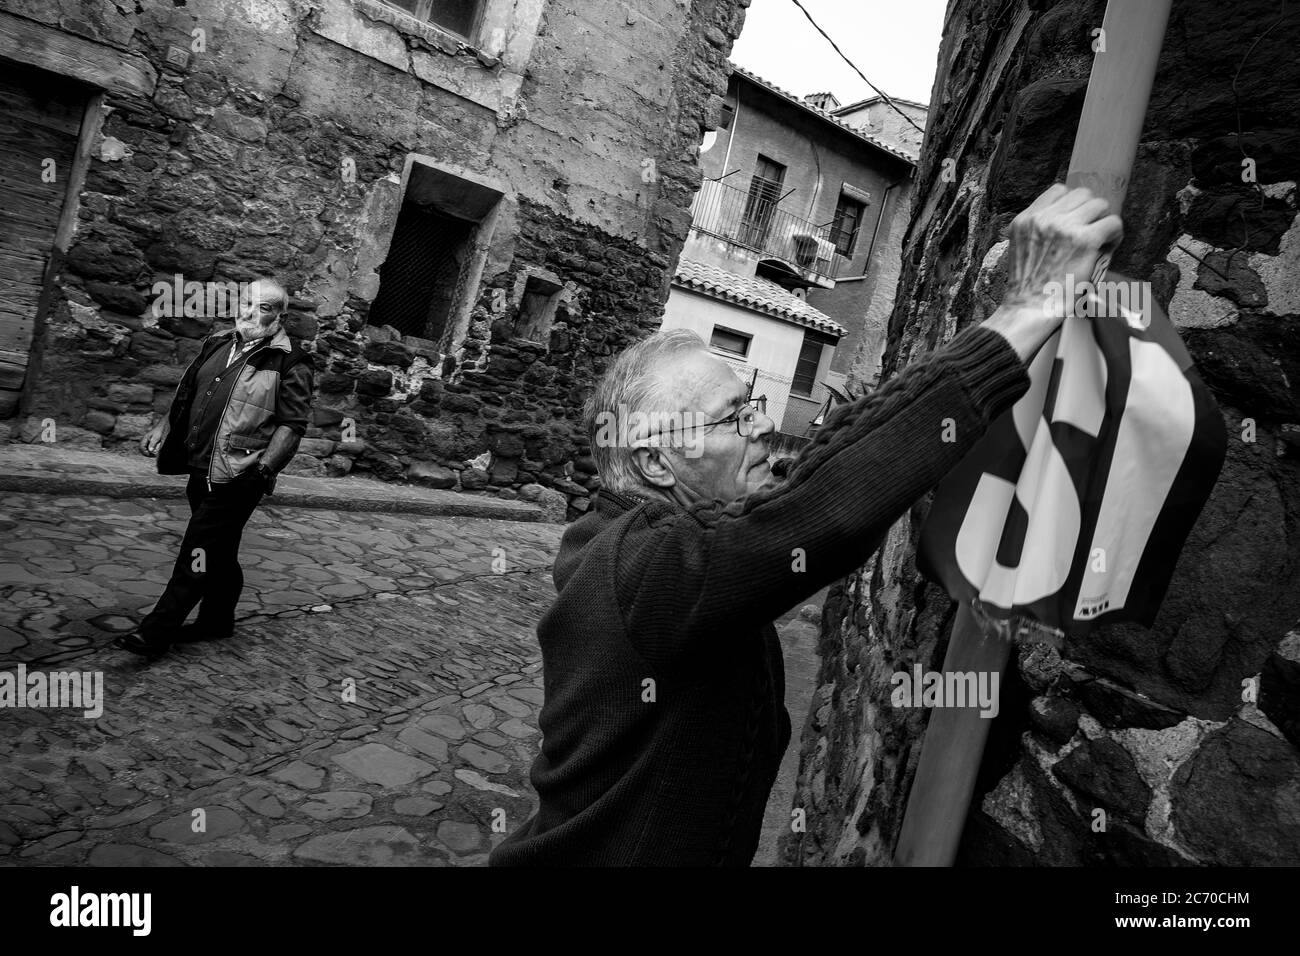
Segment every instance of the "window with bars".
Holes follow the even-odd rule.
[[[401,207],[385,262],[379,267],[380,287],[369,313],[368,323],[375,326],[390,325],[404,335],[412,335],[437,341],[442,337],[459,295],[463,267],[470,252],[476,226],[472,223],[449,216],[430,206],[405,201]]]
[[[865,208],[864,203],[841,193],[831,231],[831,239],[834,243],[837,253],[846,257],[852,256]]]
[[[427,22],[457,34],[469,40],[473,39],[481,15],[483,0],[382,0],[388,5],[396,8],[423,22]]]

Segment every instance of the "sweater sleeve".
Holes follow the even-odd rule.
[[[723,635],[750,632],[864,563],[891,525],[963,458],[997,416],[1028,390],[1029,378],[1016,353],[1001,335],[978,325],[908,368],[874,393],[838,409],[792,466],[786,481],[729,503],[700,503],[687,510],[647,512],[648,533],[626,535],[614,573],[629,637],[647,662],[669,666],[694,648]]]

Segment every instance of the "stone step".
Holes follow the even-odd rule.
[[[156,475],[154,461],[98,451],[12,443],[0,444],[0,492],[108,497],[122,499],[145,498],[184,499],[186,477]],[[546,520],[543,508],[528,502],[484,497],[438,489],[391,484],[358,477],[322,478],[282,475],[277,480],[274,494],[263,501],[266,506],[326,509],[350,512],[394,513],[536,522]]]

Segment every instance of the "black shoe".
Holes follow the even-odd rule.
[[[216,628],[198,622],[194,623],[183,625],[176,636],[176,643],[193,643],[209,641],[223,640],[233,636],[233,627],[227,628]]]
[[[166,652],[173,640],[155,635],[147,636],[138,631],[117,638],[114,643],[118,647],[133,653],[152,658],[156,658]]]

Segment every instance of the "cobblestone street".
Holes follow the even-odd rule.
[[[174,865],[355,864],[474,865],[533,809],[526,774],[537,744],[536,715],[543,698],[534,623],[554,593],[548,568],[563,528],[535,523],[301,510],[263,506],[248,525],[241,554],[247,582],[237,636],[230,641],[179,646],[152,664],[110,646],[152,604],[164,584],[188,510],[182,502],[8,494],[0,529],[0,667],[104,673],[103,714],[92,720],[71,709],[0,709],[0,859],[9,864]]]
[[[182,501],[8,494],[0,521],[0,671],[103,673],[102,715],[91,719],[75,708],[0,707],[0,865],[482,865],[490,848],[535,809],[527,773],[540,741],[536,718],[544,697],[535,625],[554,595],[550,567],[564,527],[536,522],[351,512],[263,505],[245,531],[241,553],[246,581],[237,633],[232,640],[180,645],[151,663],[112,646],[152,605],[165,584],[189,510]],[[778,623],[787,657],[787,705],[797,728],[813,691],[815,630],[793,610]],[[775,865],[776,840],[786,831],[798,759],[792,746],[774,788],[755,865]]]

